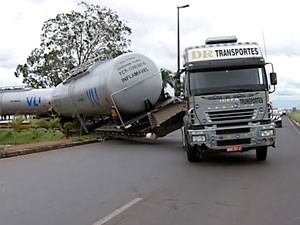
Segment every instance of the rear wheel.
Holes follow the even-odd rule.
[[[265,161],[267,157],[267,146],[263,146],[265,147],[260,147],[256,149],[256,159],[259,161]]]

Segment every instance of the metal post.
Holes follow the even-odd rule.
[[[180,96],[180,85],[181,87],[180,80],[180,30],[179,9],[189,7],[188,3],[187,5],[179,6],[177,6],[177,72],[175,76],[175,89],[174,87],[175,92],[175,96]]]
[[[177,6],[177,73],[179,73],[180,67],[180,26],[179,13],[179,9],[184,8],[185,8],[189,7],[188,3],[187,5],[181,6]]]

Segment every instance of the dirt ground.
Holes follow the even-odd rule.
[[[72,141],[71,139],[60,139],[62,140],[49,141],[34,143],[19,145],[2,145],[0,148],[5,151],[11,151],[20,150],[36,148],[47,146],[59,145],[69,143],[73,142]]]

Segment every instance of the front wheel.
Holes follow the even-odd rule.
[[[197,162],[199,160],[198,155],[197,146],[193,146],[193,147],[191,146],[187,143],[186,149],[187,153],[187,157],[189,162]]]
[[[256,150],[256,159],[259,161],[265,161],[267,157],[267,146],[262,147],[258,148]]]

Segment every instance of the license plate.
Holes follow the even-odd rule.
[[[236,146],[227,146],[227,152],[231,152],[240,151],[242,150],[242,147],[238,145]]]

